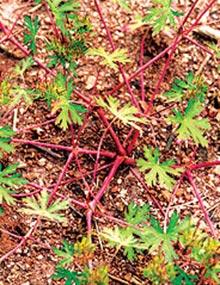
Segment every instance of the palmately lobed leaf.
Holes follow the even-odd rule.
[[[67,209],[69,205],[69,202],[65,200],[58,199],[54,201],[51,205],[48,205],[49,199],[49,195],[47,191],[43,190],[37,197],[37,198],[32,197],[23,199],[24,205],[25,203],[26,208],[22,208],[20,211],[28,215],[39,216],[44,219],[48,219],[54,221],[61,222],[65,222],[67,221],[64,215],[60,213],[59,212],[59,211],[63,211]]]
[[[201,112],[203,108],[200,101],[199,101],[195,98],[191,98],[189,101],[184,113],[182,114],[180,111],[174,110],[174,115],[168,117],[168,121],[177,126],[176,133],[177,131],[178,137],[179,139],[183,140],[187,140],[191,138],[193,139],[196,144],[205,147],[208,145],[208,141],[206,139],[203,135],[204,131],[210,129],[210,125],[208,121],[208,119],[198,119],[197,117]]]
[[[0,203],[1,205],[4,201],[8,204],[14,204],[15,202],[15,200],[12,195],[13,194],[15,189],[18,187],[27,183],[27,180],[21,177],[21,175],[17,173],[16,172],[18,165],[19,164],[16,164],[8,165],[4,170],[2,164],[0,164]]]
[[[121,121],[124,125],[131,126],[136,129],[142,132],[142,131],[141,127],[136,124],[139,123],[146,124],[147,120],[144,118],[137,117],[138,112],[137,108],[130,104],[131,103],[126,103],[122,108],[120,101],[116,98],[115,98],[111,96],[107,97],[106,102],[100,97],[96,99],[97,104],[112,113],[113,116]]]
[[[139,168],[141,172],[147,172],[145,175],[145,180],[149,186],[154,186],[158,184],[163,187],[167,188],[169,190],[172,188],[175,182],[175,179],[170,176],[179,176],[183,169],[179,168],[173,168],[173,167],[175,163],[173,160],[168,160],[164,162],[160,163],[159,159],[160,153],[158,149],[152,150],[154,149],[145,147],[144,150],[144,155],[146,159],[141,158],[137,160],[137,165]]]
[[[87,53],[87,55],[94,56],[98,56],[103,58],[102,62],[101,63],[110,67],[115,70],[119,69],[118,68],[117,63],[125,64],[126,63],[130,62],[130,59],[128,58],[127,51],[126,49],[117,49],[114,51],[110,53],[110,52],[105,51],[105,49],[101,47],[100,47],[96,49],[94,48],[90,48]]]

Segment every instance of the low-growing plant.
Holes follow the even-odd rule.
[[[36,12],[19,16],[23,21],[23,44],[17,39],[17,35],[14,31],[18,24],[18,18],[10,28],[0,21],[0,29],[4,34],[4,38],[0,39],[1,45],[6,41],[20,49],[25,56],[0,81],[0,103],[2,107],[0,115],[0,216],[5,215],[4,207],[7,203],[12,207],[17,203],[20,214],[34,218],[34,222],[27,234],[20,236],[10,235],[19,239],[19,244],[0,258],[0,263],[14,253],[31,238],[41,223],[57,222],[66,227],[70,224],[66,214],[76,207],[76,214],[85,215],[88,235],[79,241],[69,242],[70,237],[64,235],[62,246],[51,247],[58,260],[52,279],[59,280],[67,285],[104,285],[111,284],[111,278],[121,282],[120,278],[110,275],[112,263],[107,266],[96,257],[97,253],[104,256],[103,240],[108,241],[108,246],[117,248],[112,260],[122,251],[132,265],[142,255],[146,263],[144,268],[136,267],[143,284],[201,284],[219,284],[220,266],[219,262],[220,246],[215,229],[196,184],[193,174],[198,170],[220,165],[220,160],[203,161],[199,151],[201,147],[208,149],[208,142],[215,139],[206,134],[213,126],[213,116],[208,117],[209,85],[205,75],[195,75],[202,73],[191,66],[174,80],[165,76],[171,68],[175,53],[183,40],[193,43],[197,47],[215,57],[215,63],[219,52],[217,46],[212,44],[203,45],[190,38],[190,34],[217,1],[211,0],[200,11],[196,10],[198,0],[193,3],[188,11],[184,11],[176,2],[169,0],[152,0],[147,11],[142,15],[139,10],[134,10],[132,1],[122,0],[113,0],[115,6],[135,20],[131,23],[127,22],[121,32],[126,31],[141,39],[139,55],[134,54],[139,48],[114,42],[113,27],[109,27],[107,19],[109,11],[103,14],[101,1],[94,0],[94,8],[101,21],[102,43],[96,38],[98,29],[93,24],[93,18],[80,6],[80,2],[73,0],[35,0],[38,9],[47,16],[50,22],[50,33],[41,35],[42,29],[49,24],[43,22]],[[16,145],[30,145],[55,158],[59,157],[63,166],[56,180],[49,177],[45,187],[34,179],[28,183],[19,172],[17,163],[11,162],[21,157],[13,154],[22,149]],[[114,197],[122,190],[117,182],[114,194],[103,202],[103,197],[116,176],[129,169],[129,176],[135,177],[138,182],[135,187],[142,187],[141,191],[134,191],[130,197],[119,196],[125,204],[134,197],[139,203],[130,202],[122,218],[114,217],[112,211],[118,207]],[[198,204],[207,226],[200,227],[191,216],[183,215],[182,208],[174,205],[178,211],[169,211],[180,187],[186,190],[186,182],[191,186],[193,195],[198,199]],[[145,54],[148,42],[148,33],[151,33],[151,41],[157,41],[162,33],[166,36],[168,28],[173,30],[167,34],[175,35],[170,45],[146,62]],[[162,58],[165,62],[160,70],[151,76],[152,82],[145,82],[145,72],[157,61]],[[43,125],[47,130],[54,125],[54,132],[48,132],[47,137],[40,136],[44,141],[31,139],[31,130],[36,130],[33,136],[38,135],[43,131]],[[41,121],[26,127],[27,110]],[[81,66],[87,67],[87,60],[94,70],[83,75],[78,72]],[[94,217],[106,225],[101,229],[96,224],[97,234],[92,231]],[[100,77],[114,82],[110,89],[106,90],[104,82],[100,82]],[[164,133],[163,140],[169,140],[169,149],[163,146],[167,143],[158,139],[160,132]],[[161,194],[168,191],[168,201],[161,201]],[[80,180],[80,194],[72,183]],[[35,107],[39,112],[48,110],[48,114],[35,115]],[[33,67],[43,69],[38,73],[32,74]],[[100,246],[92,242],[93,234],[99,241]],[[88,80],[84,92],[82,79]],[[85,156],[89,156],[89,165],[87,168]],[[26,80],[26,76],[33,76],[34,80]],[[114,226],[108,224],[110,220],[118,224]],[[20,106],[28,107],[20,113]],[[207,157],[214,157],[215,150]],[[135,80],[140,75],[140,84]],[[21,173],[26,171],[24,163]],[[104,43],[104,37],[108,40],[109,44]],[[207,175],[204,170],[200,175]],[[68,192],[71,187],[74,191]],[[163,83],[168,78],[169,82]]]

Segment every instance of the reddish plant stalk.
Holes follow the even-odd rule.
[[[53,118],[55,119],[51,119],[42,123],[36,124],[31,125],[22,129],[18,129],[16,132],[18,135],[18,133],[22,133],[27,131],[32,130],[36,128],[38,128],[49,124],[54,123],[54,121],[57,119]]]
[[[109,185],[118,169],[121,164],[123,163],[124,159],[123,157],[119,156],[117,156],[110,171],[108,175],[105,179],[102,185],[102,186],[94,198],[89,204],[89,208],[87,211],[86,215],[87,225],[87,229],[90,234],[92,227],[91,223],[92,221],[92,216],[95,209],[97,205],[100,201],[104,194],[107,190],[109,186]]]
[[[46,9],[46,10],[51,22],[52,28],[54,32],[56,38],[59,39],[60,37],[60,35],[56,25],[53,18],[53,15],[52,15],[47,3],[47,1],[44,1],[44,5]]]
[[[199,47],[199,48],[212,56],[214,55],[214,52],[213,52],[203,45],[198,42],[192,38],[191,38],[188,36],[184,36],[185,40],[186,39],[195,45]]]
[[[68,169],[68,168],[75,156],[74,152],[71,152],[69,155],[69,156],[59,176],[56,184],[53,190],[50,195],[48,203],[49,206],[52,203],[53,199],[55,196],[59,188],[60,184],[62,181]]]
[[[196,164],[191,165],[189,166],[190,170],[194,170],[202,168],[205,168],[212,167],[220,165],[220,160],[215,161],[209,162],[209,161]]]
[[[146,36],[145,34],[142,38],[141,42],[140,51],[140,67],[144,66],[143,65],[144,58],[144,54],[145,42]],[[144,72],[143,70],[140,74],[140,79],[141,95],[141,100],[144,101],[145,101],[145,93],[144,78]]]
[[[94,0],[95,5],[101,21],[103,25],[107,35],[109,42],[111,46],[112,51],[115,51],[116,49],[116,47],[113,41],[113,39],[110,31],[106,23],[102,13],[100,3],[99,5],[99,0]],[[126,84],[128,91],[131,97],[132,104],[138,108],[139,110],[139,106],[137,101],[130,86],[129,82],[126,77],[122,64],[118,63],[119,69],[125,84]]]
[[[115,142],[116,145],[118,150],[119,154],[124,155],[126,155],[126,152],[118,137],[111,126],[110,125],[110,124],[106,118],[103,109],[99,108],[97,111],[98,114],[104,124],[108,129],[110,134],[111,134],[111,136]]]
[[[197,188],[192,175],[190,171],[188,170],[187,169],[186,174],[188,179],[190,184],[191,184],[193,191],[193,192],[195,196],[198,200],[200,207],[203,213],[205,219],[208,225],[213,236],[216,237],[216,235],[214,227],[210,218],[209,217],[208,213],[204,205],[203,201]]]
[[[18,249],[22,247],[31,236],[37,228],[38,224],[39,226],[40,218],[37,219],[37,220],[27,233],[24,237],[23,236],[21,240],[17,245],[17,246],[8,252],[0,258],[0,264],[6,259],[10,256],[18,251]]]

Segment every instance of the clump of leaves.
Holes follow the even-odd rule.
[[[175,271],[173,263],[167,263],[163,255],[161,254],[153,257],[152,259],[143,270],[144,277],[148,278],[153,284],[165,284],[169,282],[175,275]],[[181,282],[177,284],[182,284]]]
[[[8,126],[3,126],[5,127],[0,127],[0,158],[2,158],[4,152],[9,153],[13,152],[14,150],[13,144],[12,146],[10,143],[11,139],[15,134],[15,132]]]
[[[19,164],[14,164],[10,165],[3,169],[3,165],[1,164],[0,164],[0,203],[1,205],[4,201],[8,204],[13,204],[15,203],[15,199],[12,196],[13,193],[16,188],[27,183],[27,180],[23,178],[22,178],[20,174],[16,172],[18,165]]]
[[[67,220],[64,215],[58,212],[63,211],[67,209],[69,205],[69,202],[65,200],[58,199],[54,201],[51,205],[48,205],[49,199],[50,196],[46,190],[43,190],[38,196],[37,194],[37,199],[33,197],[23,199],[23,201],[26,207],[23,208],[22,207],[20,211],[28,215],[38,216],[42,218],[43,219],[48,219],[53,221],[62,222],[67,222]]]
[[[218,240],[211,237],[206,233],[205,232],[200,230],[193,227],[186,230],[181,237],[180,241],[184,246],[186,248],[190,248],[190,256],[204,267],[205,267],[205,272],[204,276],[213,280],[218,284],[220,283],[219,275],[220,269],[220,264],[218,256],[220,255],[220,243]]]
[[[89,271],[88,283],[85,284],[87,285],[91,284],[98,285],[108,285],[109,283],[108,271],[108,267],[106,266],[97,266],[91,271]]]
[[[175,126],[177,126],[176,133],[178,134],[178,138],[181,140],[188,140],[192,138],[196,144],[205,147],[208,145],[208,141],[204,138],[203,134],[206,130],[210,129],[210,125],[208,121],[208,119],[198,119],[198,117],[203,109],[203,107],[200,101],[196,98],[191,98],[188,102],[188,104],[183,114],[180,110],[173,110],[174,115],[168,117],[168,121],[172,123]]]
[[[87,53],[89,55],[94,56],[98,56],[102,58],[101,64],[108,66],[113,69],[116,70],[118,69],[117,63],[125,64],[126,63],[130,62],[130,59],[128,58],[127,51],[126,49],[117,49],[111,53],[106,51],[104,48],[100,47],[96,49],[94,48],[90,48]]]
[[[171,103],[173,101],[178,102],[182,101],[185,98],[189,98],[193,97],[195,98],[199,98],[199,100],[203,101],[208,90],[207,85],[205,85],[203,80],[200,76],[196,76],[191,72],[190,71],[187,75],[185,80],[178,79],[178,78],[174,80],[171,90],[170,90],[164,94],[168,99]]]
[[[47,46],[47,50],[49,51],[53,51],[54,53],[53,55],[49,55],[50,60],[48,64],[48,67],[56,67],[60,64],[64,69],[69,70],[71,71],[74,76],[77,76],[76,70],[77,66],[77,60],[79,56],[83,54],[87,51],[87,47],[85,42],[83,41],[85,40],[74,40],[73,42],[64,44],[57,40],[52,40]]]
[[[163,162],[160,162],[160,152],[158,148],[157,147],[154,151],[150,146],[150,148],[144,147],[144,155],[146,159],[146,160],[141,158],[137,160],[137,164],[141,172],[147,172],[145,175],[145,179],[146,183],[150,186],[154,186],[158,183],[159,185],[164,187],[170,190],[173,186],[175,182],[175,179],[171,177],[171,175],[175,176],[179,176],[182,170],[181,168],[173,168],[175,161],[171,160],[167,160]]]
[[[160,253],[163,254],[167,262],[171,262],[178,257],[175,251],[173,246],[179,239],[183,231],[191,226],[189,218],[187,217],[181,222],[178,215],[175,211],[170,218],[170,222],[168,226],[166,232],[162,229],[159,222],[155,218],[151,216],[150,221],[149,220],[150,225],[148,226],[144,223],[142,218],[142,222],[138,225],[139,227],[130,226],[123,228],[118,227],[118,226],[113,229],[109,228],[103,229],[102,236],[109,242],[110,246],[116,246],[117,250],[123,247],[124,249],[124,254],[128,256],[129,261],[134,259],[137,251],[144,250],[148,250],[152,254]],[[146,223],[146,217],[145,220]]]
[[[91,238],[87,237],[83,237],[81,241],[76,243],[75,242],[74,248],[75,250],[74,257],[77,262],[77,264],[80,264],[85,265],[88,261],[92,259],[94,254],[95,249],[95,245],[92,243]]]
[[[100,97],[96,100],[97,104],[110,112],[114,117],[116,119],[120,120],[124,125],[131,126],[136,129],[142,132],[142,129],[135,123],[140,123],[145,124],[146,122],[145,118],[140,118],[136,116],[138,113],[138,109],[129,103],[127,103],[122,107],[121,108],[121,103],[118,99],[111,96],[109,96],[106,100],[106,102]]]
[[[147,23],[152,26],[153,30],[153,35],[157,34],[169,25],[170,26],[175,26],[175,17],[178,16],[176,17],[183,15],[183,14],[175,10],[173,10],[172,5],[172,0],[152,0],[153,4],[157,6],[150,9],[149,10],[148,14],[144,17],[143,21]]]
[[[81,114],[86,112],[86,109],[81,105],[72,103],[71,100],[71,96],[74,88],[73,85],[73,81],[71,80],[67,80],[67,79],[62,73],[58,73],[52,84],[49,85],[48,89],[45,93],[45,96],[49,106],[52,105],[52,114],[59,112],[59,114],[56,119],[55,123],[60,126],[63,130],[66,130],[69,124],[75,123],[76,124],[81,124],[82,122],[82,118]]]
[[[24,35],[24,44],[28,45],[28,48],[34,53],[36,53],[37,48],[36,47],[36,38],[38,31],[40,27],[40,22],[38,16],[37,16],[32,20],[30,16],[26,15],[25,17],[24,15],[24,22],[26,29],[27,27],[28,33],[25,32]]]

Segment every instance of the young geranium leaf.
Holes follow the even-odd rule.
[[[141,132],[141,127],[136,124],[136,123],[140,123],[145,124],[146,122],[145,118],[140,118],[136,116],[138,113],[138,109],[129,103],[127,103],[122,107],[121,108],[121,103],[118,99],[111,96],[109,96],[106,101],[108,102],[106,102],[100,97],[96,100],[97,104],[107,110],[111,112],[115,118],[119,119],[124,125],[131,126]]]
[[[188,104],[183,115],[180,111],[176,110],[173,110],[174,114],[173,116],[168,117],[168,121],[169,121],[177,127],[176,131],[178,135],[178,138],[182,140],[187,140],[191,138],[193,139],[196,144],[205,147],[208,145],[208,141],[204,138],[203,134],[205,131],[210,129],[210,125],[208,121],[208,119],[198,119],[198,117],[201,112],[203,108],[201,103],[198,99],[194,98],[191,98],[188,102]]]
[[[5,79],[0,82],[0,105],[7,105],[10,101],[10,93],[12,86],[11,81],[10,83],[10,79]]]
[[[134,250],[138,245],[138,241],[134,236],[132,231],[128,228],[123,229],[116,226],[114,229],[109,228],[105,228],[101,234],[102,237],[107,240],[110,246],[116,246],[118,250],[119,249],[123,247],[124,249],[124,253],[128,258],[129,260],[133,260],[135,256],[135,250]]]
[[[61,267],[72,263],[73,259],[74,252],[74,245],[65,240],[63,242],[63,247],[61,249],[55,248],[53,248],[54,253],[59,257],[63,258],[62,259],[58,264],[59,267]]]
[[[125,64],[126,63],[130,62],[130,59],[128,58],[127,51],[126,49],[118,49],[110,53],[110,52],[105,51],[105,49],[101,47],[100,47],[96,49],[94,48],[93,50],[92,48],[88,50],[87,54],[93,56],[98,56],[102,58],[101,64],[108,66],[113,69],[116,70],[118,69],[117,63]]]
[[[21,102],[23,102],[28,106],[32,105],[33,101],[38,98],[40,94],[38,90],[31,89],[27,88],[26,89],[19,86],[16,86],[12,88],[10,92],[11,96],[10,105],[12,107],[16,106]]]
[[[147,24],[144,20],[144,19],[140,14],[136,14],[134,17],[134,19],[130,25],[129,26],[132,31],[133,31],[145,25],[147,25]]]
[[[57,26],[58,26],[61,31],[64,35],[68,34],[68,31],[65,26],[65,22],[68,17],[69,19],[69,13],[74,12],[78,10],[80,6],[79,2],[78,2],[74,0],[69,0],[65,2],[62,0],[47,0],[47,2],[55,18]]]
[[[150,253],[152,253],[159,250],[160,249],[163,253],[166,260],[166,261],[171,262],[176,258],[178,257],[173,247],[173,243],[175,243],[179,238],[181,234],[186,228],[190,227],[190,222],[188,217],[183,220],[180,223],[178,214],[175,211],[172,215],[166,232],[164,232],[159,223],[156,219],[152,217],[150,221],[151,222],[151,226],[144,228],[144,229],[143,233],[139,233],[142,240],[143,244],[142,246],[148,248]]]
[[[52,110],[52,114],[55,114],[58,110],[59,112],[59,114],[56,119],[55,123],[60,126],[63,130],[66,130],[69,124],[74,123],[80,125],[82,124],[82,118],[80,114],[80,113],[84,113],[87,111],[86,110],[83,106],[75,104],[72,104],[66,97],[62,96],[54,103]]]
[[[131,202],[128,206],[128,210],[125,214],[125,220],[130,224],[137,225],[142,223],[146,221],[149,217],[150,206],[147,204],[145,204],[141,206],[139,206],[133,202]]]
[[[158,183],[159,185],[164,187],[170,190],[173,186],[175,182],[175,178],[174,180],[170,175],[179,176],[182,170],[181,168],[175,168],[175,170],[172,166],[176,163],[172,160],[168,160],[163,162],[160,162],[160,153],[158,148],[154,149],[145,147],[144,150],[144,155],[147,160],[143,159],[139,159],[137,160],[137,164],[141,172],[147,172],[145,175],[145,179],[148,185],[150,186],[154,186]]]
[[[65,281],[65,285],[72,285],[74,284],[76,285],[89,284],[87,283],[88,279],[88,273],[86,272],[79,272],[71,271],[68,269],[63,268],[61,267],[57,267],[55,272],[52,276],[52,279],[57,280],[64,279]]]
[[[204,83],[201,77],[196,76],[191,72],[189,72],[186,77],[186,80],[176,79],[173,82],[171,90],[170,90],[163,94],[167,97],[170,102],[175,101],[177,102],[182,100],[185,97],[195,97],[199,99],[200,101],[204,101],[208,88],[207,87]]]
[[[175,26],[175,17],[183,15],[183,14],[172,9],[171,4],[172,4],[172,0],[153,0],[152,2],[157,6],[152,8],[150,8],[148,13],[146,17],[144,17],[144,22],[145,22],[152,26],[153,30],[153,35],[156,35],[168,25],[173,26]]]
[[[86,284],[103,285],[109,285],[108,268],[107,266],[97,266],[92,270],[88,270],[88,276],[89,274],[88,283]]]
[[[220,59],[220,48],[217,44],[213,43],[211,43],[207,46],[209,46],[209,48],[213,50],[215,55],[217,59]]]
[[[32,22],[32,20],[31,17],[26,15],[25,17],[24,15],[24,23],[29,32],[30,33],[24,33],[24,44],[28,45],[28,47],[34,54],[36,51],[36,44],[35,39],[36,41],[36,36],[40,27],[40,22],[38,16],[35,17]]]
[[[0,127],[0,158],[2,158],[4,152],[9,153],[13,152],[14,148],[13,145],[10,144],[11,139],[15,134],[15,132],[8,126],[3,126],[5,127]]]
[[[61,211],[65,211],[68,207],[69,203],[68,201],[59,199],[55,200],[55,202],[50,205],[48,205],[49,200],[49,196],[48,191],[44,190],[38,195],[37,199],[33,197],[22,199],[25,204],[26,208],[22,208],[20,211],[28,215],[39,216],[44,219],[48,219],[54,221],[61,222],[65,222],[67,221],[63,214],[59,213]]]
[[[176,274],[175,278],[172,280],[171,281],[172,285],[177,285],[181,284],[190,285],[196,285],[198,280],[198,276],[196,275],[188,274],[178,266],[175,266],[175,269],[177,273]]]
[[[15,67],[15,69],[14,69],[16,74],[20,76],[23,80],[24,82],[24,75],[27,70],[31,67],[32,67],[34,63],[33,56],[32,58],[31,56],[21,60]]]
[[[12,196],[13,193],[16,188],[27,183],[27,180],[21,177],[21,175],[17,173],[16,172],[18,165],[19,164],[14,164],[10,165],[3,169],[3,167],[1,163],[0,165],[0,203],[1,205],[4,201],[8,204],[14,204],[15,202],[14,198]]]

